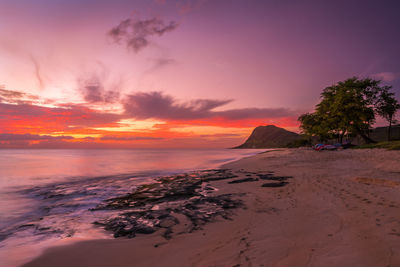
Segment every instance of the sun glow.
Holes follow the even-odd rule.
[[[122,119],[116,123],[115,127],[96,127],[92,129],[96,130],[105,131],[116,132],[120,132],[139,131],[148,132],[153,131],[158,129],[160,128],[156,126],[158,125],[162,125],[167,123],[163,121],[151,120],[142,120],[126,119]]]
[[[236,128],[230,127],[208,126],[194,126],[186,125],[182,127],[180,127],[170,128],[170,131],[174,132],[191,134],[198,135],[229,135],[246,136],[253,129],[251,128]]]

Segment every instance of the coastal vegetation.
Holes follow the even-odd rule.
[[[389,125],[388,130],[388,141],[390,141],[390,132],[392,124],[395,122],[395,115],[400,106],[392,91],[391,93],[392,86],[382,85],[381,81],[368,78],[364,79],[354,77],[325,88],[321,94],[321,102],[317,104],[313,113],[306,113],[301,115],[298,119],[300,123],[300,129],[307,135],[311,137],[316,137],[321,141],[336,139],[338,143],[343,143],[345,137],[352,137],[359,136],[368,144],[377,142],[369,137],[369,132],[376,120],[376,116],[380,116],[388,121]]]
[[[386,141],[384,142],[379,142],[375,143],[365,144],[358,146],[353,147],[356,149],[366,149],[381,148],[389,150],[400,150],[400,141]]]

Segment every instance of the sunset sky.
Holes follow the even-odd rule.
[[[319,100],[319,94],[324,87],[353,76],[378,78],[394,87],[397,98],[400,94],[400,2],[387,0],[378,1],[362,0],[310,1],[268,0],[0,0],[0,148],[92,148],[231,147],[242,143],[255,126],[271,124],[298,131],[297,117],[302,113],[310,111]]]

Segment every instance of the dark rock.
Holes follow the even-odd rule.
[[[202,181],[205,182],[221,180],[236,178],[239,176],[231,174],[230,174],[226,174],[228,175],[217,176],[202,178]]]
[[[22,228],[33,227],[36,225],[34,224],[32,224],[28,223],[30,224],[25,224],[18,226],[18,228]]]
[[[162,219],[158,225],[159,227],[164,228],[169,228],[177,224],[179,224],[179,220],[172,216],[168,216],[168,217]]]
[[[42,231],[46,231],[51,229],[51,227],[39,227],[41,228],[37,228],[37,230]]]
[[[277,183],[266,183],[261,186],[263,187],[282,187],[288,184],[288,182],[279,182]]]
[[[208,195],[209,191],[215,191],[215,189],[203,182],[214,180],[228,179],[236,177],[230,170],[222,169],[220,170],[213,170],[201,171],[183,175],[163,177],[158,179],[158,183],[140,186],[132,193],[122,196],[106,200],[106,203],[98,206],[93,210],[111,209],[118,210],[126,210],[125,213],[120,214],[116,217],[105,220],[94,222],[94,224],[104,227],[105,230],[113,232],[115,237],[134,237],[138,234],[150,234],[162,228],[166,229],[163,235],[166,239],[171,238],[174,226],[180,223],[178,219],[171,215],[172,212],[186,216],[191,223],[189,231],[200,229],[202,225],[215,220],[218,216],[226,219],[230,219],[232,212],[228,210],[243,207],[242,201],[234,198],[236,195],[229,194],[213,196]]]
[[[228,184],[234,184],[238,183],[251,182],[258,181],[258,179],[256,178],[246,178],[242,179],[239,179],[228,182]]]
[[[165,232],[164,232],[162,236],[167,240],[170,240],[172,237],[173,230],[171,228],[167,228]]]
[[[170,201],[174,201],[182,199],[186,199],[197,195],[199,193],[195,192],[200,188],[201,180],[193,180],[186,183],[175,183],[171,182],[167,187],[162,186],[159,184],[153,184],[156,185],[151,188],[152,192],[148,192],[149,189],[148,186],[142,186],[138,188],[135,192],[124,196],[108,199],[106,205],[100,205],[91,210],[112,209],[123,209],[142,206],[152,203],[154,204],[159,203]]]
[[[135,232],[137,233],[146,234],[150,234],[155,232],[156,231],[153,227],[141,225],[135,227]]]
[[[272,174],[258,174],[256,175],[260,177],[260,179],[265,180],[282,181],[286,181],[286,180],[294,177],[290,176],[275,176]]]

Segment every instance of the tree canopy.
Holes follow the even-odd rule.
[[[381,93],[380,97],[380,101],[377,102],[376,108],[377,114],[384,118],[385,119],[389,122],[388,133],[388,141],[390,141],[390,135],[392,123],[395,123],[396,121],[394,117],[398,109],[399,110],[400,109],[400,105],[393,95],[395,94],[386,90]]]
[[[298,119],[301,123],[300,127],[304,133],[313,136],[317,136],[322,140],[337,138],[338,142],[342,143],[345,135],[360,135],[367,143],[374,142],[368,137],[369,130],[374,123],[377,114],[387,119],[391,125],[396,112],[400,107],[397,101],[394,97],[394,93],[390,92],[391,86],[382,86],[380,80],[374,80],[369,78],[361,79],[354,77],[325,88],[321,94],[321,99],[320,103],[316,105],[315,112],[301,115]]]

